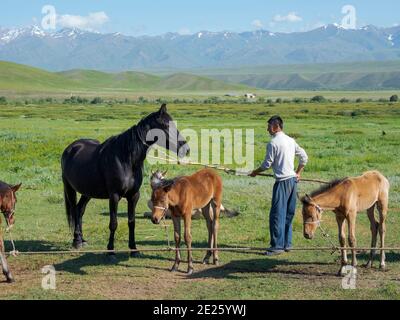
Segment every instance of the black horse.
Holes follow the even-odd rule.
[[[143,164],[149,147],[156,143],[175,153],[181,158],[189,153],[189,146],[180,134],[167,111],[165,103],[158,111],[153,113],[144,118],[137,124],[119,135],[111,137],[103,143],[96,140],[86,139],[77,140],[67,147],[63,153],[61,162],[66,210],[69,225],[74,234],[73,247],[79,249],[87,242],[83,239],[82,228],[82,218],[87,204],[91,198],[102,199],[109,199],[110,217],[108,250],[114,250],[114,235],[117,228],[117,212],[118,204],[121,198],[126,198],[128,203],[129,249],[136,249],[135,236],[135,208],[140,196],[139,192],[143,178]],[[81,198],[77,204],[77,192],[81,194]],[[164,135],[165,140],[159,138],[160,133]],[[137,252],[132,252],[130,256],[136,256]]]

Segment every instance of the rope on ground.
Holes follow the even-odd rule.
[[[120,253],[143,252],[174,252],[180,250],[189,250],[187,249],[167,247],[163,247],[161,248],[144,248],[138,249],[116,250],[60,250],[38,251],[19,251],[17,255],[65,255],[88,254],[92,253],[96,254],[105,253],[113,253],[115,254]],[[381,251],[383,250],[388,251],[400,251],[400,247],[373,248],[367,247],[359,247],[355,248],[347,247],[329,247],[305,247],[291,248],[290,251],[330,251],[334,249],[337,250],[345,250],[368,251],[372,250]],[[195,247],[190,249],[193,251],[215,251],[228,252],[247,253],[262,254],[267,250],[263,247],[243,247],[231,248],[227,247],[215,248],[199,248]],[[12,255],[9,252],[8,255]]]

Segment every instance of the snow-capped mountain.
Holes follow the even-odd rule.
[[[61,70],[81,68],[103,70],[119,70],[161,68],[229,67],[249,65],[320,63],[395,60],[400,58],[400,27],[380,28],[370,25],[354,30],[349,30],[337,25],[331,24],[307,32],[285,33],[275,33],[265,30],[238,33],[225,31],[219,32],[201,31],[187,36],[176,33],[168,33],[158,36],[145,36],[137,37],[125,36],[119,33],[103,34],[75,29],[64,29],[52,32],[44,31],[35,25],[28,28],[12,29],[0,28],[0,59],[39,67],[51,70]]]

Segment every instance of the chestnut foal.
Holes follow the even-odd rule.
[[[0,182],[0,210],[3,214],[8,228],[12,227],[15,221],[14,214],[15,209],[15,205],[17,201],[16,197],[16,193],[21,186],[21,184],[13,186],[10,185],[1,181]],[[3,271],[4,276],[6,277],[7,282],[13,282],[14,279],[9,269],[5,254],[4,245],[2,234],[0,228],[0,261]],[[0,223],[1,225],[1,218]]]
[[[194,209],[201,209],[206,221],[209,235],[208,240],[208,248],[217,249],[217,236],[219,225],[219,218],[222,199],[222,178],[213,170],[205,168],[199,171],[190,176],[184,176],[169,180],[163,180],[159,187],[153,189],[151,200],[153,205],[152,214],[152,222],[157,225],[165,215],[168,209],[170,209],[174,227],[174,237],[177,250],[180,247],[181,231],[181,217],[184,221],[184,236],[188,251],[188,266],[187,275],[193,274],[193,266],[191,245],[192,241],[191,230],[191,225],[192,213]],[[213,262],[216,266],[219,260],[217,250],[208,250],[203,262],[204,264],[209,263],[209,259],[213,254]],[[175,263],[170,271],[177,271],[181,260],[180,251],[176,250]]]

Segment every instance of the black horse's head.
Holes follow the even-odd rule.
[[[158,111],[151,114],[145,118],[140,122],[141,127],[144,127],[145,133],[145,143],[150,145],[155,143],[175,153],[179,158],[183,158],[189,154],[190,150],[189,146],[186,141],[180,133],[177,128],[171,116],[168,114],[166,104],[162,104],[162,105]]]

